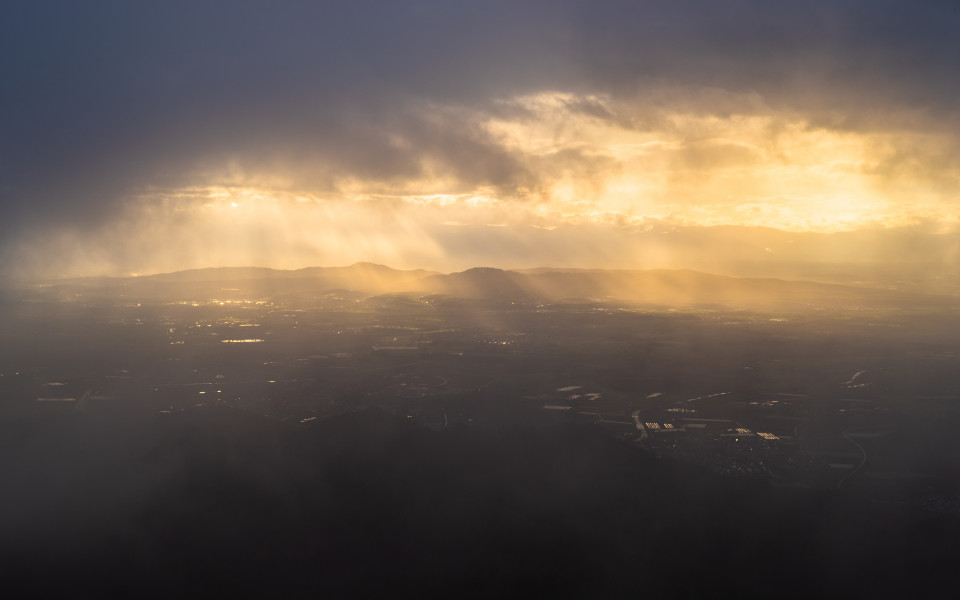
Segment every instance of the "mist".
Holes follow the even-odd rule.
[[[0,6],[0,443],[0,578],[8,595],[131,597],[627,597],[947,597],[956,586],[956,542],[960,527],[960,192],[959,11],[951,2],[847,1],[413,1],[81,3],[39,0]]]

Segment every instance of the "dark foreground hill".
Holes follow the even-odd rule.
[[[761,485],[722,479],[655,459],[590,427],[560,425],[541,428],[426,430],[378,411],[349,414],[310,426],[292,426],[225,410],[208,410],[156,416],[122,426],[82,413],[57,423],[6,423],[2,430],[4,492],[0,501],[0,578],[13,597],[79,595],[138,597],[397,597],[631,597],[678,598],[943,597],[952,590],[959,529],[956,519],[822,493],[786,493]]]

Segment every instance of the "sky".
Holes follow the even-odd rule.
[[[0,267],[7,276],[132,275],[211,266],[331,267],[366,260],[398,267],[452,271],[473,266],[691,267],[723,272],[723,262],[902,262],[950,270],[960,262],[960,76],[960,3],[868,0],[610,2],[606,1],[203,2],[30,2],[5,1],[0,8]]]

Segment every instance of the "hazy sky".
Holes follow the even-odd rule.
[[[543,2],[359,2],[30,2],[5,1],[0,9],[0,235],[3,264],[11,273],[76,274],[151,272],[216,265],[306,266],[348,264],[363,258],[396,266],[451,270],[475,265],[684,266],[684,256],[714,255],[730,226],[765,227],[796,233],[873,232],[882,240],[914,240],[900,249],[876,244],[878,261],[897,256],[955,262],[960,204],[960,3],[868,0],[607,2],[562,0]],[[682,234],[684,243],[657,244],[658,236]],[[780,252],[759,242],[743,252]]]

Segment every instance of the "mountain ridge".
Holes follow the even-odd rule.
[[[77,295],[100,295],[162,300],[228,297],[258,298],[274,296],[317,297],[334,292],[349,290],[363,296],[391,294],[438,294],[462,299],[522,302],[614,301],[657,306],[720,306],[733,308],[916,307],[931,306],[956,308],[958,303],[955,297],[813,281],[728,276],[687,269],[654,269],[650,270],[541,268],[522,270],[507,270],[494,267],[476,267],[453,273],[441,273],[421,269],[402,270],[375,263],[362,262],[342,267],[310,267],[294,270],[284,270],[261,267],[222,267],[122,278],[82,278],[49,282],[37,288]]]

